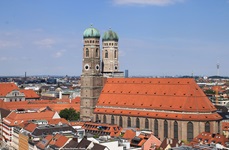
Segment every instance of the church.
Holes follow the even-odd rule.
[[[222,118],[216,111],[217,110],[196,83],[194,79],[188,78],[124,78],[123,72],[119,71],[118,52],[118,36],[112,29],[105,32],[102,38],[102,54],[100,54],[100,32],[92,26],[84,31],[83,36],[84,41],[83,52],[82,74],[81,77],[81,93],[80,116],[82,121],[90,121],[113,124],[116,124],[124,128],[136,128],[153,131],[154,135],[160,139],[169,138],[190,141],[196,136],[202,132],[220,133],[220,122]],[[102,60],[100,60],[100,56],[102,56]]]

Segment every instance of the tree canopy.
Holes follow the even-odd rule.
[[[64,118],[69,121],[74,121],[79,120],[80,116],[80,113],[79,112],[75,112],[77,111],[73,108],[66,108],[62,110],[61,110],[59,114],[61,118]]]

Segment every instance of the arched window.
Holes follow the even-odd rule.
[[[149,127],[149,121],[147,117],[145,120],[145,129],[148,129]]]
[[[188,122],[187,127],[187,139],[189,142],[192,141],[193,137],[193,123],[192,122]]]
[[[136,128],[139,128],[140,127],[140,123],[139,118],[136,118]]]
[[[166,119],[164,122],[164,138],[167,138],[168,136],[168,123]]]
[[[128,119],[127,127],[131,127],[131,118],[129,116]]]
[[[99,117],[97,113],[96,116],[96,122],[99,122]]]
[[[178,124],[176,120],[174,123],[174,139],[178,139]]]
[[[114,58],[117,58],[117,50],[115,50],[114,53]]]
[[[89,57],[89,50],[90,49],[86,48],[86,57]]]
[[[105,50],[105,58],[108,58],[108,52],[109,51]]]
[[[114,116],[112,114],[111,119],[111,124],[114,124]]]
[[[122,117],[121,115],[119,118],[119,126],[123,127],[121,126],[123,126],[122,123],[123,125]]]
[[[96,57],[99,57],[99,50],[100,49],[96,48]]]
[[[104,115],[103,118],[103,123],[106,123],[106,115]]]
[[[210,124],[211,123],[207,122],[205,124],[205,132],[209,132],[210,134]]]
[[[154,136],[158,137],[158,120],[156,118],[154,121]]]

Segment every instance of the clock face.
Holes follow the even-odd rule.
[[[85,64],[84,68],[85,70],[89,70],[89,65],[87,64]]]
[[[97,64],[95,67],[96,70],[99,70],[100,66]]]

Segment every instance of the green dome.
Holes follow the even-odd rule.
[[[83,34],[83,38],[100,38],[100,34],[99,31],[91,26],[91,27],[86,29]]]
[[[110,30],[109,30],[105,32],[103,36],[102,41],[118,41],[118,36],[114,31]]]

